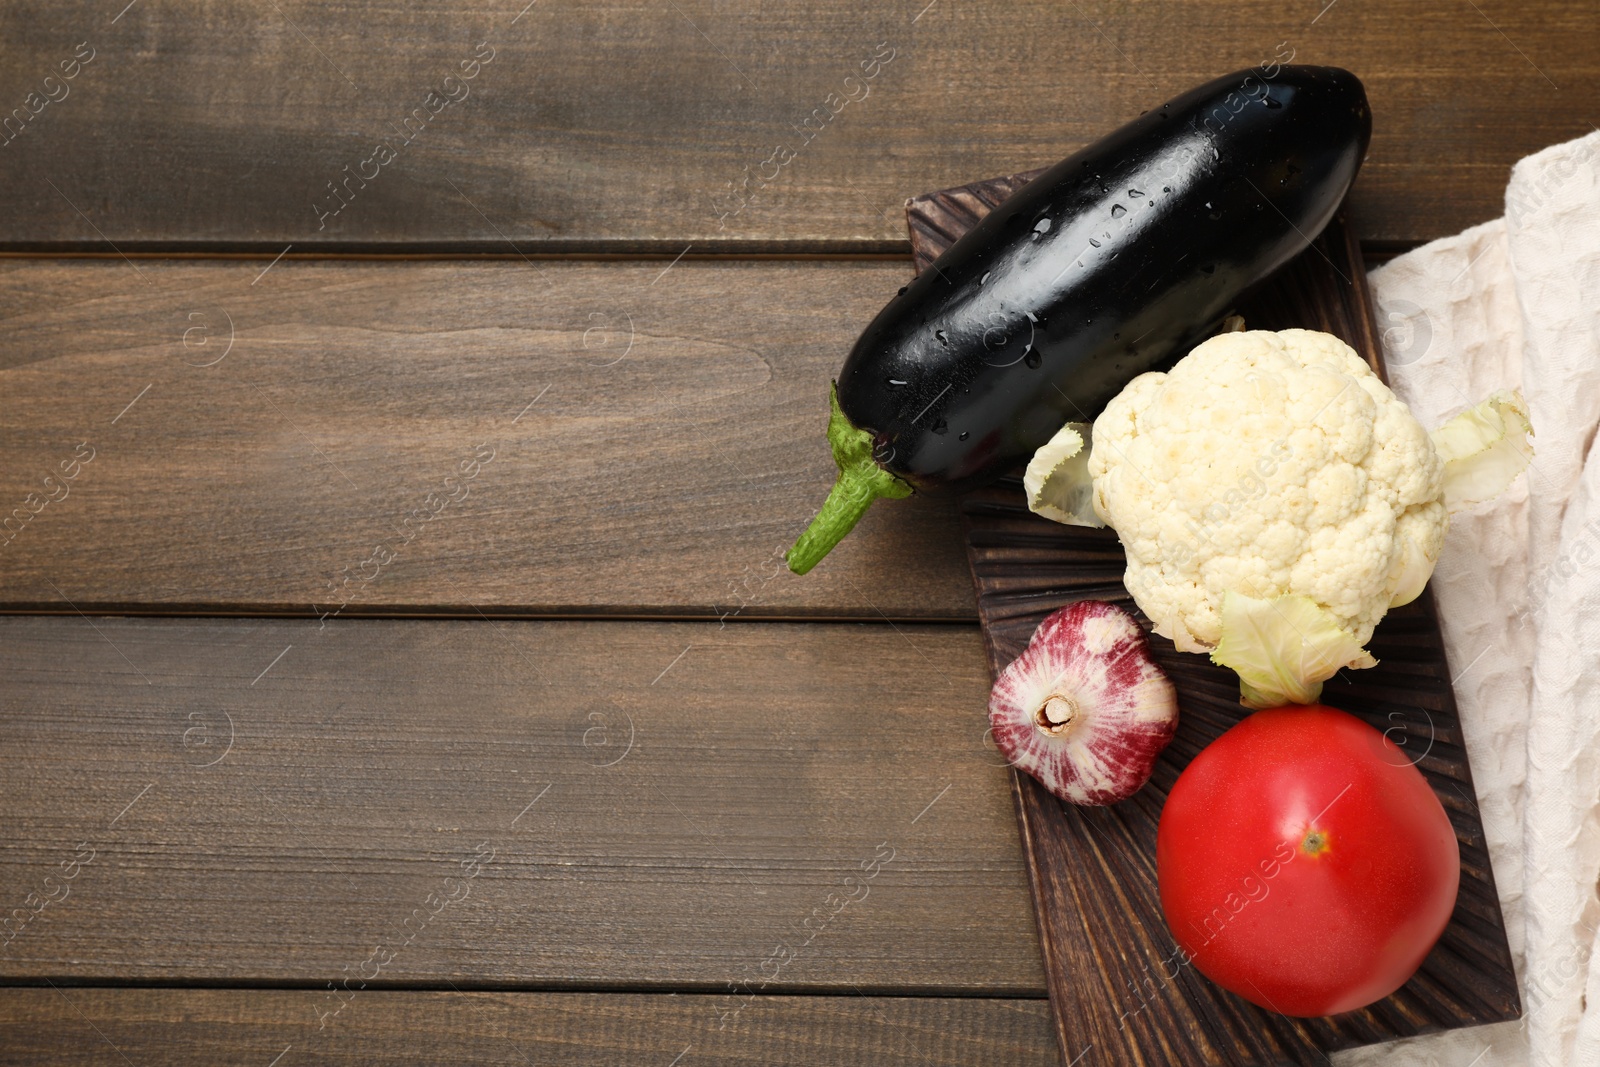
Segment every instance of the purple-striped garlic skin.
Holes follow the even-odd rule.
[[[989,708],[994,741],[1012,764],[1031,775],[1059,798],[1079,805],[1109,805],[1128,798],[1149,780],[1157,757],[1175,735],[1178,717],[1175,687],[1151,657],[1144,631],[1128,612],[1110,603],[1082,600],[1051,614],[1041,623],[1023,653],[1004,670],[992,689]]]

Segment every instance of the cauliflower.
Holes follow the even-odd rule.
[[[1440,554],[1451,509],[1496,495],[1528,461],[1526,410],[1515,394],[1499,394],[1431,436],[1350,346],[1323,332],[1288,330],[1223,333],[1203,342],[1168,372],[1143,374],[1131,381],[1094,422],[1085,463],[1082,424],[1068,425],[1035,458],[1025,480],[1032,509],[1056,520],[1098,525],[1087,512],[1117,530],[1127,554],[1125,585],[1141,609],[1180,650],[1207,653],[1240,673],[1244,702],[1255,706],[1316,700],[1323,681],[1341,668],[1375,665],[1364,646],[1387,610],[1419,596]]]

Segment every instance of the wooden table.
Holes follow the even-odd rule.
[[[1389,252],[1496,216],[1510,162],[1590,129],[1600,85],[1596,8],[1585,2],[1418,4],[914,0],[910,5],[509,2],[500,7],[71,0],[0,10],[0,178],[0,500],[9,515],[0,554],[0,905],[11,914],[0,959],[0,1060],[9,1063],[744,1063],[1058,1063],[1005,771],[983,729],[987,679],[954,502],[928,498],[877,508],[821,568],[796,579],[779,557],[826,493],[825,386],[858,329],[910,273],[900,204],[907,194],[1047,163],[1197,81],[1272,58],[1348,65],[1368,81],[1377,132],[1352,205],[1371,253]]]

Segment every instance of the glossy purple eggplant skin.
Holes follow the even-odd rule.
[[[1239,72],[1205,84],[1144,115],[1046,171],[1001,204],[886,306],[858,339],[838,378],[838,404],[852,425],[873,435],[873,460],[919,490],[968,487],[1003,473],[1028,458],[1067,421],[1091,421],[1130,379],[1180,356],[1213,331],[1243,293],[1302,251],[1332,218],[1356,174],[1370,141],[1370,111],[1358,77],[1340,68],[1290,65]]]

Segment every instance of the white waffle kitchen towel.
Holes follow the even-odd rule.
[[[1600,416],[1600,138],[1600,131],[1527,157],[1511,171],[1505,217],[1402,255],[1370,275],[1394,389],[1430,429],[1500,388],[1521,388],[1528,402],[1537,452],[1527,475],[1506,496],[1454,517],[1433,584],[1495,876],[1521,985],[1524,1019],[1338,1054],[1338,1067],[1379,1063],[1407,1067],[1600,1067],[1600,565],[1600,456],[1594,447]]]

